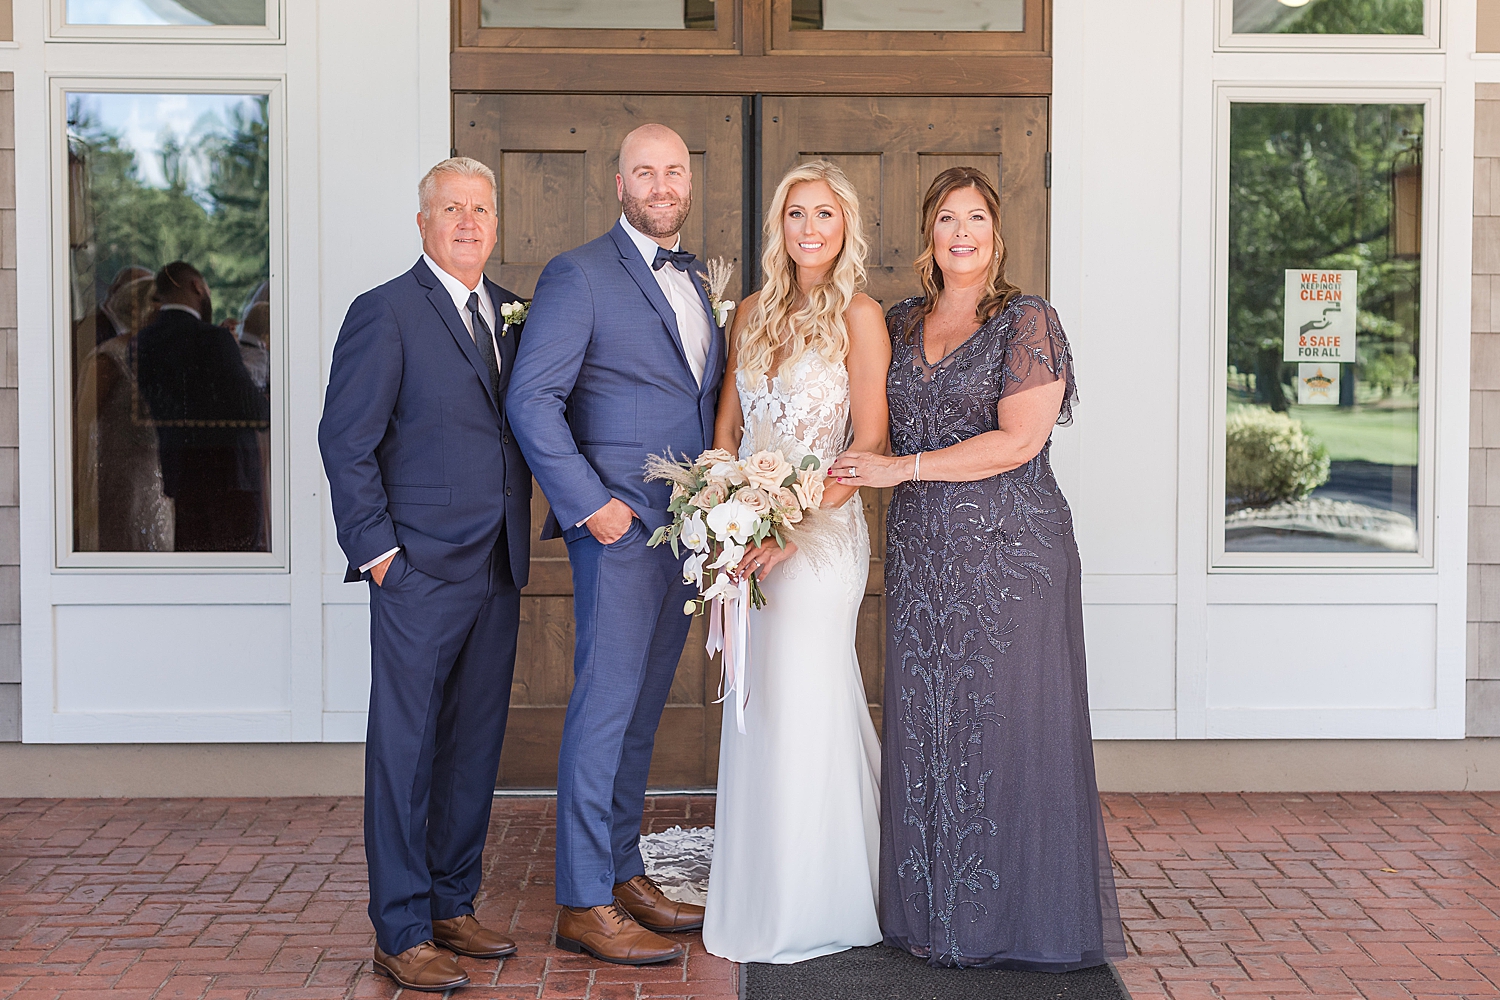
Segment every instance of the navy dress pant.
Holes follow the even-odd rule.
[[[371,583],[372,680],[366,754],[365,837],[371,895],[369,912],[381,950],[394,955],[432,938],[432,920],[473,913],[508,709],[516,654],[520,596],[511,576],[504,532],[494,551],[475,575],[459,584],[440,580],[411,567],[402,551],[395,556],[380,587]]]
[[[694,590],[681,582],[681,561],[666,547],[648,548],[648,531],[635,519],[624,536],[609,546],[602,545],[584,528],[565,532],[573,575],[576,635],[575,680],[565,719],[558,774],[557,862],[557,903],[578,908],[605,905],[613,900],[613,885],[645,873],[638,845],[645,793],[656,733],[692,620],[682,609]]]

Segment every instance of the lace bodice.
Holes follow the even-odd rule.
[[[786,372],[753,385],[751,376],[741,368],[736,374],[736,386],[741,402],[744,433],[739,450],[742,458],[762,448],[779,446],[787,449],[794,441],[797,454],[787,456],[795,463],[808,453],[816,455],[825,468],[851,443],[852,435],[849,375],[845,364],[829,362],[818,352],[809,351]]]

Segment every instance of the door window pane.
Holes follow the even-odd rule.
[[[1229,204],[1225,550],[1231,552],[1412,552],[1418,549],[1419,355],[1423,107],[1410,105],[1239,104],[1231,106]]]
[[[74,429],[74,547],[83,552],[269,551],[269,402],[271,321],[268,113],[265,95],[74,93],[68,95],[68,215]]]
[[[1233,32],[1238,33],[1334,34],[1367,34],[1422,35],[1424,30],[1424,0],[1233,0]]]
[[[715,29],[715,0],[482,0],[480,8],[480,28],[686,29],[711,31]]]
[[[792,30],[958,31],[1024,31],[1024,0],[935,0],[929,3],[918,0],[792,0]]]
[[[264,26],[267,22],[266,0],[66,0],[66,23],[73,25],[154,26],[176,25],[199,26],[230,25]]]

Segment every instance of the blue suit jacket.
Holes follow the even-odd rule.
[[[484,364],[450,296],[421,258],[409,272],[358,297],[350,307],[335,346],[319,438],[341,547],[350,563],[346,581],[360,579],[358,568],[399,544],[413,567],[451,583],[466,580],[479,570],[505,525],[511,571],[518,588],[526,584],[529,564],[531,474],[504,418],[507,384],[514,369],[520,331],[498,337],[501,373],[500,398],[494,398]],[[501,304],[519,299],[486,278],[484,283],[499,317]]]
[[[552,510],[541,537],[576,536],[574,526],[617,497],[631,507],[649,531],[670,522],[668,484],[642,480],[646,455],[669,452],[694,457],[710,445],[726,354],[723,332],[713,322],[701,262],[695,261],[691,272],[710,320],[712,335],[702,386],[695,381],[682,347],[675,314],[636,246],[618,223],[607,234],[551,260],[539,279],[507,399],[509,419]]]

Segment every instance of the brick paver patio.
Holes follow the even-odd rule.
[[[1107,795],[1105,803],[1131,954],[1120,969],[1137,1000],[1275,997],[1500,998],[1500,794]],[[371,972],[358,799],[216,800],[0,800],[0,1000],[304,1000],[396,996],[394,985]],[[540,998],[736,997],[736,968],[705,953],[694,935],[685,961],[643,970],[609,966],[552,949],[552,801],[498,799],[479,914],[517,936],[522,954],[503,963],[465,960],[475,985],[457,994],[469,1000]],[[646,829],[711,823],[712,798],[652,798]]]

